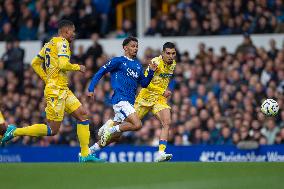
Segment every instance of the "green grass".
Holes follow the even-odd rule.
[[[32,189],[93,189],[97,188],[102,189],[106,188],[117,189],[151,189],[162,188],[167,189],[171,188],[176,189],[283,189],[284,171],[284,163],[158,163],[122,163],[112,164],[110,163],[98,164],[60,163],[21,163],[17,164],[0,164],[0,189],[15,189],[19,188]]]

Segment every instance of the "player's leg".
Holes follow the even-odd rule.
[[[101,144],[101,140],[98,141],[89,148],[90,152],[91,153],[93,154],[105,147],[112,143],[115,143],[120,141],[121,139],[122,133],[116,133],[112,135],[109,141],[107,141],[105,146],[102,146]]]
[[[159,120],[162,126],[160,137],[159,150],[164,152],[167,146],[166,144],[168,140],[169,130],[171,122],[171,118],[170,109],[164,109],[156,113],[156,116]]]
[[[151,110],[152,106],[148,106],[147,104],[143,104],[142,101],[140,101],[137,97],[135,104],[134,103],[134,108],[138,115],[140,120],[144,118],[147,113]],[[107,128],[114,127],[112,126],[116,125],[120,123],[114,123],[114,121],[110,119],[111,120],[109,120],[99,129],[98,134],[99,138],[101,136],[104,129]]]
[[[86,157],[89,153],[89,142],[90,138],[89,123],[88,117],[85,108],[81,105],[71,114],[73,117],[77,119],[77,135],[79,140],[81,151],[81,156]]]
[[[129,126],[133,128],[133,123],[137,122],[137,116],[138,114],[139,121],[141,124],[141,119],[150,111],[152,107],[150,106],[145,106],[138,100],[137,99],[134,105],[134,111],[133,108],[130,104],[124,103],[126,105],[121,105],[117,107],[115,106],[114,105],[115,117],[114,119],[116,122],[109,120],[101,127],[98,133],[98,134],[101,138],[101,134],[103,133],[104,129],[108,129],[112,128],[110,132],[114,132],[111,136],[111,138],[107,141],[105,146],[106,146],[114,142],[119,142],[121,136],[120,132],[127,131],[129,128]],[[102,148],[103,147],[101,144],[101,140],[100,140],[96,143],[90,148],[92,152],[96,151]],[[129,114],[133,113],[133,115],[126,116],[127,112]],[[111,127],[113,127],[114,126],[118,127],[116,129]],[[119,129],[122,128],[122,131]]]
[[[159,150],[158,156],[156,160],[157,161],[167,161],[171,159],[172,158],[172,154],[166,154],[165,150],[166,150],[169,133],[169,129],[171,124],[171,117],[170,108],[167,104],[163,103],[159,104],[154,105],[153,110],[153,112],[157,118],[160,122],[162,126],[161,135],[160,133]]]
[[[46,98],[47,105],[46,109],[45,109],[48,122],[48,124],[33,124],[33,125],[21,128],[17,128],[16,126],[12,125],[8,125],[7,130],[4,135],[2,139],[2,144],[6,143],[14,137],[17,136],[33,136],[37,137],[42,136],[52,136],[57,134],[59,130],[61,123],[63,119],[64,113],[65,102],[64,98],[60,99],[60,97],[52,95],[52,96],[47,95]]]
[[[101,144],[101,140],[100,140],[94,144],[94,145],[89,148],[92,154],[110,144],[115,142],[119,142],[121,138],[121,133],[117,133],[119,132],[112,134],[110,139],[107,141],[105,146],[102,146]],[[146,106],[139,102],[141,101],[137,100],[136,101],[134,105],[134,108],[137,113],[140,120],[144,118],[146,114],[150,111],[152,107],[150,106]],[[98,135],[100,138],[102,134],[104,130],[104,129],[108,129],[116,125],[117,125],[121,124],[119,122],[115,122],[112,120],[108,120],[99,130]],[[113,118],[118,121],[122,121],[117,117]]]
[[[59,95],[55,95],[46,93],[45,96],[46,101],[47,105],[45,109],[46,113],[47,123],[49,124],[34,124],[30,126],[22,128],[17,128],[14,133],[14,136],[51,136],[56,135],[59,131],[61,123],[64,117],[64,111],[66,103],[65,98],[66,100],[65,90],[60,90]]]
[[[115,133],[119,133],[127,131],[134,131],[139,130],[142,126],[141,120],[139,118],[138,114],[136,113],[134,108],[129,102],[125,101],[122,101],[117,104],[113,106],[113,107],[115,114],[114,121],[120,123],[122,124],[119,124],[113,126],[113,127],[106,129],[104,129],[101,138],[100,136],[102,146],[105,146],[107,142],[111,139],[111,135]]]
[[[65,111],[73,116],[77,121],[77,134],[79,141],[81,149],[81,155],[84,157],[88,155],[89,153],[88,147],[89,143],[90,136],[89,125],[89,121],[87,112],[80,102],[70,90],[68,90],[68,94],[67,94]]]
[[[82,162],[93,162],[102,161],[98,159],[93,155],[89,153],[89,148],[90,133],[89,128],[89,122],[87,110],[84,108],[80,102],[70,90],[69,90],[67,94],[66,102],[65,111],[73,116],[77,121],[77,134],[79,141],[81,150],[80,151],[79,161]]]

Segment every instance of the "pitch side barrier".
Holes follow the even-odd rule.
[[[278,145],[262,146],[253,150],[242,150],[238,149],[234,146],[212,146],[194,145],[192,146],[168,146],[167,152],[175,154],[172,161],[178,162],[181,161],[204,162],[284,162],[284,145]],[[59,146],[52,146],[50,147],[10,147],[0,148],[0,162],[73,162],[79,161],[77,155],[79,151],[79,147]],[[105,159],[109,162],[115,163],[116,162],[153,162],[155,158],[157,147],[122,145],[117,145],[112,147],[108,147],[102,150],[97,153],[98,157]]]

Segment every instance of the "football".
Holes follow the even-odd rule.
[[[262,103],[261,108],[262,113],[263,113],[268,116],[273,116],[277,115],[277,114],[279,110],[279,106],[277,102],[278,101],[276,101],[273,99],[267,99]]]

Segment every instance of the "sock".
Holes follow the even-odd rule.
[[[48,125],[44,124],[33,124],[33,125],[26,127],[21,128],[17,128],[14,132],[14,136],[36,136],[34,137],[43,136],[50,136],[52,134],[52,130],[51,129]]]
[[[78,122],[77,125],[77,133],[81,149],[81,156],[85,157],[86,156],[89,154],[89,146],[88,148],[90,136],[89,125],[89,120],[85,120],[85,121]]]
[[[1,136],[0,134],[0,141],[3,137],[2,134]]]
[[[89,148],[89,149],[91,153],[95,153],[97,151],[101,149],[101,148],[98,143],[95,143],[94,145]]]
[[[159,143],[159,152],[165,152],[165,150],[167,146],[167,141],[165,140],[160,140]]]
[[[114,126],[110,128],[109,127],[109,132],[112,134],[116,132],[121,132],[119,128],[119,125],[115,125],[117,126]]]

